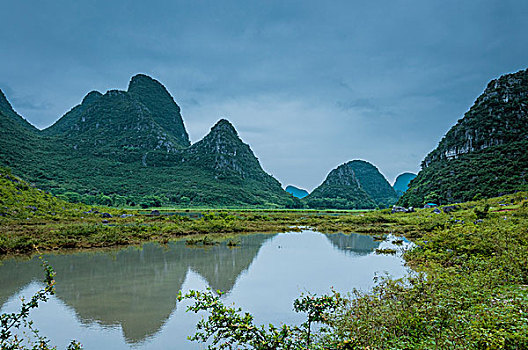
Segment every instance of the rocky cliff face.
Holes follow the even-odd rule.
[[[169,136],[175,140],[177,145],[184,147],[190,146],[190,141],[181,116],[181,110],[164,86],[156,80],[148,76],[142,74],[138,74],[131,79],[128,89],[128,93],[133,96],[143,104],[149,111],[152,115],[153,120],[158,124],[162,126]]]
[[[495,146],[521,139],[526,139],[528,135],[527,125],[528,121],[528,69],[516,73],[505,75],[490,82],[484,92],[477,99],[472,107],[458,123],[452,127],[440,142],[437,148],[424,159],[422,166],[426,167],[436,161],[444,159],[454,159],[464,154],[485,149],[489,147]]]
[[[193,145],[185,152],[189,161],[198,164],[212,168],[218,176],[228,173],[235,173],[243,178],[248,177],[255,168],[262,170],[258,161],[248,145],[242,142],[232,124],[225,119],[221,119],[212,127],[210,132],[201,140]]]
[[[179,152],[182,156],[182,161],[186,164],[201,168],[213,174],[216,181],[227,181],[234,184],[239,183],[247,183],[255,184],[255,188],[264,189],[275,195],[278,200],[287,200],[288,196],[277,180],[263,170],[258,160],[249,146],[240,139],[237,132],[231,123],[225,119],[220,119],[211,129],[211,130],[204,138],[187,149]]]
[[[412,205],[417,206],[429,201],[445,203],[471,200],[475,196],[489,197],[527,188],[528,160],[526,149],[528,149],[528,70],[523,70],[516,73],[504,75],[490,82],[471,108],[448,132],[435,149],[422,161],[422,169],[400,201],[403,205]]]

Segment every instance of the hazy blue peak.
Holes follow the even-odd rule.
[[[408,172],[398,175],[394,183],[393,187],[396,192],[401,196],[405,191],[407,191],[409,184],[417,175],[413,173]]]
[[[285,189],[285,191],[291,194],[295,197],[299,198],[303,198],[309,195],[309,192],[305,190],[292,185],[288,185]]]

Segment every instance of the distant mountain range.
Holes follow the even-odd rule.
[[[111,90],[103,94],[97,91],[90,91],[82,101],[48,128],[40,131],[15,112],[0,89],[0,165],[10,167],[13,173],[31,182],[36,186],[68,201],[117,206],[126,205],[147,207],[165,205],[223,207],[257,206],[264,208],[282,207],[295,208],[333,208],[352,209],[386,207],[396,202],[408,206],[420,206],[427,202],[442,204],[498,195],[528,188],[528,69],[491,81],[472,107],[445,136],[436,148],[424,160],[419,174],[404,173],[397,178],[393,188],[375,166],[365,161],[355,160],[341,165],[329,173],[324,182],[311,193],[290,185],[285,192],[277,180],[265,172],[249,146],[242,141],[232,124],[224,119],[219,120],[202,140],[191,145],[179,107],[164,86],[154,79],[141,73],[131,78],[127,91]]]
[[[490,82],[484,92],[480,95],[467,113],[447,133],[440,142],[437,148],[428,154],[423,161],[421,170],[411,184],[409,189],[400,199],[400,204],[418,206],[428,201],[442,204],[467,201],[474,198],[491,197],[528,188],[528,70],[523,70],[516,73],[504,75]]]
[[[406,172],[408,173],[403,173],[397,176],[397,177],[394,183],[393,187],[397,194],[399,198],[400,197],[406,192],[408,188],[410,183],[417,175],[413,173],[410,173]]]

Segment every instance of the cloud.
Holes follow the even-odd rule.
[[[54,105],[46,101],[37,101],[34,97],[26,96],[21,97],[16,97],[12,98],[12,103],[18,107],[20,111],[40,111],[45,110],[50,108]]]
[[[255,2],[233,1],[151,1],[148,5],[140,0],[75,2],[63,0],[54,2],[28,1],[5,1],[0,4],[0,17],[2,21],[0,66],[1,86],[16,109],[37,127],[47,127],[79,102],[91,90],[126,89],[130,77],[139,72],[151,75],[163,83],[181,106],[186,126],[193,141],[200,139],[221,116],[232,121],[242,137],[255,151],[265,169],[285,184],[290,183],[310,189],[318,185],[332,168],[348,160],[359,158],[370,160],[391,180],[402,171],[417,171],[421,160],[437,143],[450,126],[463,115],[490,80],[502,74],[526,68],[528,40],[528,3],[520,0],[483,0],[478,3],[449,0],[437,3],[414,0],[363,2],[277,1]]]

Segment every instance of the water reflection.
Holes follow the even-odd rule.
[[[210,287],[216,290],[231,291],[238,276],[249,267],[264,242],[275,235],[243,235],[240,242],[244,249],[228,247],[224,244],[205,248],[190,248],[185,246],[184,242],[174,242],[164,246],[152,243],[145,244],[140,248],[132,247],[112,252],[87,252],[70,255],[46,255],[45,258],[56,271],[56,296],[76,311],[81,322],[89,324],[95,321],[104,326],[121,326],[126,340],[133,343],[141,341],[159,330],[176,307],[175,297],[182,286],[190,269],[204,278]],[[11,296],[33,281],[41,279],[43,274],[38,258],[23,263],[12,260],[5,261],[0,268],[0,300],[2,304]]]
[[[290,313],[292,300],[305,288],[326,290],[338,280],[344,280],[343,288],[370,286],[375,269],[393,268],[401,274],[401,261],[394,257],[375,257],[378,265],[370,260],[364,260],[378,245],[370,236],[356,235],[306,233],[300,234],[260,234],[241,236],[239,247],[230,248],[224,244],[205,248],[192,248],[185,246],[184,242],[174,242],[165,246],[149,243],[140,248],[132,247],[114,251],[67,254],[50,254],[45,256],[57,273],[56,297],[73,310],[81,324],[87,326],[97,324],[104,327],[120,327],[127,344],[139,344],[157,335],[177,309],[176,296],[192,272],[200,276],[209,287],[229,292],[228,296],[271,322],[273,318],[290,321],[287,315],[278,315],[279,310],[285,310]],[[43,273],[39,260],[35,258],[28,261],[6,260],[0,266],[0,306],[33,282],[41,280]],[[269,306],[270,293],[274,306]],[[239,283],[240,277],[246,275],[245,279]],[[336,267],[343,268],[343,272],[337,271]],[[354,267],[360,271],[352,273]],[[332,248],[340,254],[332,253]]]
[[[351,234],[347,235],[343,234],[325,234],[326,238],[331,242],[334,247],[342,251],[356,255],[366,255],[370,254],[373,250],[379,247],[380,242],[374,241],[374,238],[371,236],[355,234]]]

